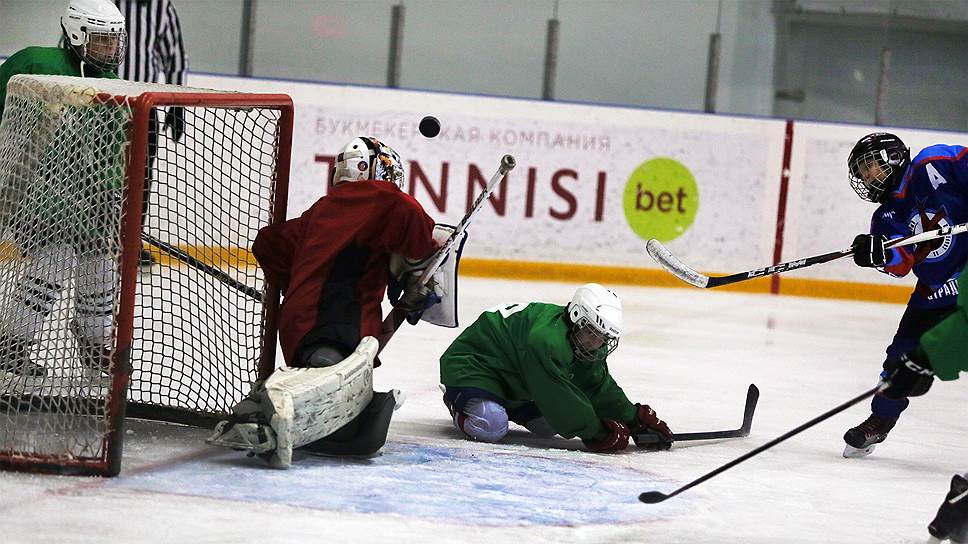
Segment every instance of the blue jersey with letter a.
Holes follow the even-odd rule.
[[[968,149],[962,146],[937,144],[923,149],[912,161],[896,190],[888,194],[884,202],[872,216],[871,234],[884,235],[889,239],[902,237],[941,227],[968,222]],[[961,234],[916,245],[888,250],[887,262],[881,271],[899,277],[913,271],[919,282],[908,304],[920,308],[931,308],[954,305],[957,299],[957,280],[968,259],[968,241]]]

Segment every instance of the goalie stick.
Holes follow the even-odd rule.
[[[513,156],[507,154],[502,157],[500,165],[497,171],[490,179],[484,189],[478,196],[470,208],[465,214],[445,242],[433,255],[429,260],[429,264],[423,271],[418,280],[419,285],[425,285],[460,241],[461,236],[474,216],[504,177],[517,165]],[[381,351],[392,336],[405,319],[408,311],[403,309],[394,308],[384,320],[382,328],[383,332],[378,339]]]
[[[657,263],[680,280],[700,288],[711,288],[784,272],[827,262],[852,255],[854,251],[850,248],[806,258],[777,264],[767,267],[725,276],[707,276],[689,267],[671,253],[662,243],[655,239],[650,239],[647,243],[647,251]],[[968,223],[962,223],[888,241],[884,245],[885,249],[910,245],[932,240],[943,237],[968,232]]]
[[[759,389],[753,384],[749,384],[745,405],[742,425],[738,429],[728,430],[687,433],[673,434],[673,442],[722,439],[747,437],[750,433],[755,409],[759,396]],[[635,438],[636,445],[658,443],[662,439],[655,433],[648,432],[639,434]]]
[[[657,491],[649,491],[639,494],[639,500],[644,503],[653,504],[664,501],[700,484],[725,471],[751,458],[837,414],[869,398],[890,386],[890,382],[884,381],[873,388],[826,412],[759,447],[727,463],[670,493],[665,493]]]

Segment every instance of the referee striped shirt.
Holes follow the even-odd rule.
[[[175,9],[170,0],[113,0],[125,18],[128,35],[128,45],[123,62],[118,69],[118,75],[123,79],[142,82],[184,84],[187,67],[187,59],[184,50],[179,20]]]

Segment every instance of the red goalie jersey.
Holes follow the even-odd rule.
[[[302,366],[308,351],[321,344],[337,346],[348,355],[364,336],[380,336],[382,321],[381,305],[390,277],[390,256],[396,253],[414,261],[428,257],[437,247],[433,237],[434,222],[415,199],[401,190],[402,172],[375,151],[371,160],[358,161],[356,154],[349,154],[353,141],[338,157],[334,178],[338,183],[300,217],[261,229],[251,249],[268,278],[281,288],[284,296],[279,319],[280,340],[287,366]],[[387,150],[399,165],[395,152],[372,138],[354,139],[380,151]],[[378,178],[359,181],[352,178],[339,180],[349,174],[359,176],[370,174]],[[340,169],[352,163],[352,173]]]

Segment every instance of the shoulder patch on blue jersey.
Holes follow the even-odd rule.
[[[944,160],[951,160],[956,158],[965,150],[964,146],[956,145],[936,144],[922,149],[917,155],[911,163],[918,165],[928,161],[941,159]]]

